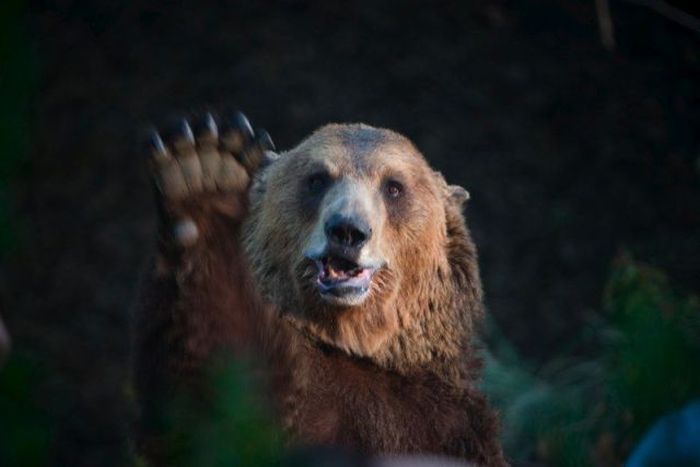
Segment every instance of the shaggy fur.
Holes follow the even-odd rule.
[[[200,190],[189,178],[185,195],[163,195],[164,219],[158,256],[146,277],[134,327],[135,377],[142,413],[140,448],[155,461],[163,457],[156,422],[162,401],[181,387],[197,387],[201,370],[213,353],[225,351],[238,355],[256,355],[266,370],[272,402],[291,439],[303,443],[341,445],[367,453],[434,453],[460,457],[485,466],[506,465],[498,442],[497,418],[474,383],[480,365],[472,342],[474,325],[482,318],[482,301],[476,251],[461,213],[465,190],[447,184],[407,139],[391,131],[360,125],[326,125],[286,154],[269,157],[273,162],[259,170],[242,160],[253,180],[251,190]],[[349,179],[369,198],[376,233],[366,248],[387,258],[387,265],[375,275],[369,297],[359,306],[337,307],[324,302],[313,287],[313,265],[300,254],[324,207],[335,193],[331,187],[319,201],[304,199],[303,181],[321,168],[336,186]],[[381,198],[382,182],[388,177],[399,178],[407,189],[401,200],[393,203]],[[173,238],[172,219],[185,219],[194,223],[196,236],[179,243]],[[170,152],[192,154],[173,144]]]

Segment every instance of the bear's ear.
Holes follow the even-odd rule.
[[[446,197],[448,202],[452,203],[454,206],[461,207],[466,201],[470,199],[470,195],[468,191],[459,185],[448,185],[445,180],[444,176],[438,171],[434,171],[434,174]]]
[[[468,191],[462,187],[457,185],[448,185],[449,198],[456,206],[460,206],[470,199],[470,195]]]

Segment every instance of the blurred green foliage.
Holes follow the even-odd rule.
[[[26,15],[26,2],[22,0],[3,0],[0,4],[0,103],[0,178],[0,259],[15,246],[19,236],[15,234],[17,227],[17,222],[13,215],[13,203],[12,186],[26,159],[30,143],[31,119],[31,103],[37,84],[37,66],[36,57],[27,32]]]
[[[22,0],[3,0],[0,5],[0,259],[5,259],[8,254],[18,243],[18,222],[14,213],[14,185],[21,173],[30,145],[31,115],[31,103],[37,85],[36,62],[34,51],[28,36],[26,17],[26,2]],[[0,466],[47,466],[50,437],[49,419],[37,395],[44,380],[43,373],[33,360],[19,351],[15,351],[0,372]]]
[[[500,337],[488,357],[482,385],[501,412],[505,448],[512,458],[518,460],[539,459],[556,466],[618,465],[655,420],[664,414],[680,407],[686,402],[700,396],[700,307],[696,298],[681,297],[671,288],[664,273],[624,257],[616,261],[604,293],[603,317],[582,332],[582,340],[596,349],[592,357],[585,359],[559,356],[537,371],[529,367],[511,346]]]
[[[193,466],[204,467],[267,466],[280,465],[283,454],[282,434],[274,424],[262,389],[263,385],[257,378],[253,367],[228,359],[215,360],[210,369],[208,383],[196,397],[182,393],[169,405],[166,426],[169,463],[175,466],[189,467]]]
[[[50,427],[48,415],[42,407],[37,395],[40,382],[44,380],[41,371],[30,359],[15,353],[6,365],[0,371],[0,427],[2,427],[0,439],[0,465],[10,467],[19,466],[26,467],[43,466],[48,464],[48,459],[50,436]]]

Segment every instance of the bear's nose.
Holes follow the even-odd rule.
[[[357,218],[343,216],[337,214],[330,217],[326,222],[324,226],[325,233],[328,240],[332,244],[344,248],[350,248],[359,249],[368,241],[371,235],[372,231],[367,222]]]

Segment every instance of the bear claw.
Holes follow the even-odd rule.
[[[199,137],[209,137],[214,139],[218,139],[219,134],[216,119],[212,113],[207,113],[204,119],[203,124],[202,130]]]
[[[256,139],[258,143],[264,150],[275,151],[275,146],[273,141],[271,137],[267,131],[263,129],[258,129]]]
[[[254,132],[250,123],[243,113],[238,112],[226,121],[225,131],[223,133],[222,142],[224,147],[235,155],[240,153],[245,147],[254,137]]]
[[[187,119],[183,118],[181,122],[181,128],[182,134],[185,140],[189,143],[194,144],[195,141],[194,134],[190,125]]]
[[[156,129],[151,129],[150,134],[150,142],[153,149],[157,155],[162,155],[164,156],[168,154],[168,151],[160,135]]]
[[[234,128],[236,128],[244,134],[248,139],[252,139],[254,132],[252,127],[249,121],[245,115],[241,112],[237,112],[232,116],[231,122]]]

